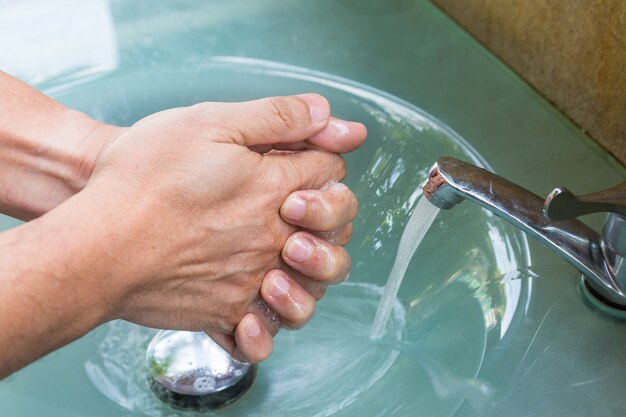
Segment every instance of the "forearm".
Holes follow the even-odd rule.
[[[45,216],[4,233],[0,234],[0,379],[42,356],[78,338],[110,318],[114,287],[109,280],[110,273],[106,254],[103,254],[106,228],[79,198],[77,195]]]
[[[92,173],[94,162],[105,143],[117,133],[118,128],[98,122],[79,112],[71,110],[41,93],[28,85],[0,71],[0,212],[24,220],[35,218],[45,213],[82,189]]]

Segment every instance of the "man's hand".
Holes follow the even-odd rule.
[[[304,324],[312,315],[316,299],[322,296],[325,284],[341,281],[349,270],[349,258],[341,246],[351,237],[351,221],[356,212],[356,200],[349,190],[339,184],[320,192],[319,188],[329,180],[341,180],[346,166],[338,155],[318,150],[347,151],[359,146],[366,134],[363,125],[331,119],[327,101],[316,95],[227,104],[207,103],[158,113],[111,137],[95,159],[94,172],[84,190],[39,219],[0,236],[0,261],[8,275],[0,284],[0,309],[13,313],[13,325],[0,329],[0,351],[6,352],[1,377],[45,353],[72,340],[101,323],[118,317],[151,326],[206,331],[238,358],[256,362],[270,355],[273,335],[281,324],[295,328]],[[279,316],[278,320],[266,312],[267,306],[259,301],[259,293]],[[304,150],[286,152],[279,149]]]
[[[314,230],[327,231],[344,228],[340,233],[340,242],[345,244],[350,235],[349,224],[356,213],[356,200],[345,186],[336,186],[324,191],[295,191],[318,189],[331,180],[341,180],[345,174],[345,163],[337,154],[316,150],[258,153],[260,147],[286,148],[314,146],[333,135],[327,131],[330,109],[325,99],[315,94],[298,97],[278,97],[243,103],[205,103],[155,114],[135,124],[101,154],[85,192],[96,200],[99,216],[111,218],[110,229],[120,229],[117,252],[107,253],[113,259],[123,259],[126,253],[141,254],[118,264],[110,274],[120,279],[111,287],[123,290],[111,296],[115,303],[113,318],[121,318],[152,327],[206,331],[239,358],[255,362],[264,359],[271,351],[271,337],[278,329],[272,318],[259,309],[258,297],[263,275],[270,270],[262,293],[267,301],[282,317],[281,322],[295,328],[303,325],[313,313],[315,299],[305,288],[318,296],[323,292],[320,285],[339,282],[345,278],[350,268],[349,256],[340,245],[334,245],[310,233],[299,232],[280,217],[280,210],[287,220]],[[365,138],[362,125],[343,123],[344,131],[352,129],[351,136],[340,138],[354,147]]]

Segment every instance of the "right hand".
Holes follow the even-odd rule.
[[[264,275],[269,271],[299,267],[283,261],[281,252],[289,237],[299,229],[281,219],[280,209],[287,196],[298,190],[316,190],[330,180],[341,180],[345,174],[345,162],[336,154],[313,149],[291,152],[266,152],[269,147],[274,149],[313,147],[332,148],[333,135],[329,133],[330,110],[327,101],[315,94],[297,97],[279,97],[241,103],[202,103],[191,107],[168,110],[147,117],[125,131],[98,156],[93,175],[81,195],[93,204],[113,238],[102,256],[109,260],[111,281],[106,284],[109,319],[120,318],[151,327],[208,332],[232,354],[240,359],[255,362],[265,359],[271,351],[271,338],[277,326],[259,310],[259,294]],[[300,281],[305,286],[307,274],[325,285],[342,280],[348,274],[349,258],[341,246],[332,246],[332,253],[325,252],[327,269],[318,275],[311,263],[301,266]],[[344,143],[336,149],[349,151],[361,144],[365,134],[362,125],[333,119],[332,123],[342,125]],[[299,224],[306,227],[308,221],[304,219]]]

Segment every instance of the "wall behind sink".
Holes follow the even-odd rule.
[[[622,0],[463,0],[432,0],[441,8],[515,70],[577,124],[626,166],[626,1]]]

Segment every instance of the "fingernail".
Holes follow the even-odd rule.
[[[345,184],[341,183],[337,183],[330,187],[330,191],[331,190],[335,192],[342,192],[348,189],[348,188]]]
[[[306,201],[305,201],[299,197],[290,197],[283,205],[283,215],[287,220],[298,221],[304,219],[306,207]]]
[[[280,297],[288,294],[289,290],[289,282],[281,275],[277,274],[273,279],[272,285],[270,289],[270,295],[273,297]]]
[[[250,337],[255,337],[259,335],[261,331],[260,327],[256,319],[249,319],[246,325],[244,330],[246,334]]]
[[[295,262],[301,263],[307,260],[311,255],[313,248],[311,244],[307,239],[303,238],[297,238],[288,245],[287,249],[286,254],[288,258]]]
[[[304,94],[296,96],[298,97],[307,103],[312,121],[316,123],[326,122],[330,115],[330,111],[329,106],[326,100],[322,96],[315,94]]]

